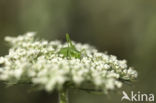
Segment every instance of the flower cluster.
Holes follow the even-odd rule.
[[[55,89],[61,89],[65,87],[71,87],[80,88],[84,86],[82,85],[88,84],[92,85],[92,88],[104,91],[111,90],[122,87],[123,81],[129,81],[133,80],[137,78],[137,72],[132,68],[127,66],[126,60],[119,60],[115,57],[117,56],[109,55],[106,53],[99,52],[93,47],[87,44],[76,43],[72,41],[73,45],[77,51],[81,51],[80,58],[72,57],[69,58],[64,56],[65,55],[59,53],[62,48],[68,47],[68,43],[62,43],[59,41],[53,41],[39,40],[34,38],[35,34],[34,32],[29,32],[24,35],[16,37],[7,37],[4,39],[12,45],[7,56],[6,54],[4,57],[0,57],[0,80],[6,81],[11,84],[21,83],[30,83],[48,91],[52,91]]]

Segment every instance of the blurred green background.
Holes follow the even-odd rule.
[[[78,42],[87,43],[96,46],[98,50],[103,52],[107,50],[109,54],[117,55],[119,59],[128,59],[128,64],[134,66],[137,70],[139,74],[138,80],[131,86],[126,85],[121,89],[114,92],[112,92],[108,95],[95,95],[86,93],[82,91],[76,90],[70,90],[70,103],[119,103],[122,96],[122,90],[126,91],[128,94],[131,91],[139,91],[142,93],[152,93],[156,94],[156,67],[155,69],[156,61],[156,0],[0,0],[0,56],[4,55],[8,53],[8,45],[4,42],[4,38],[6,35],[10,35],[14,36],[25,33],[29,31],[35,31],[38,33],[38,37],[43,38],[50,40],[56,40],[54,39],[65,40],[65,33],[69,33],[72,39]],[[0,83],[0,103],[57,103],[57,93],[47,93],[44,91],[34,92],[30,92],[29,89],[30,87],[26,85],[20,85],[7,88],[3,83]]]

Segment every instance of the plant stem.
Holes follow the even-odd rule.
[[[59,103],[68,103],[68,90],[66,89],[62,89],[64,90],[59,91]]]

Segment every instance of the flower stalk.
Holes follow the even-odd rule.
[[[62,89],[64,90],[59,91],[59,103],[68,103],[68,90],[66,89]]]

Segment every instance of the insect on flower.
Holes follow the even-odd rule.
[[[61,54],[65,57],[69,58],[74,57],[80,59],[81,57],[81,52],[76,49],[74,45],[73,45],[71,41],[68,33],[66,34],[66,38],[68,45],[68,47],[62,48],[61,49],[59,52],[59,54]]]
[[[12,84],[27,83],[34,85],[41,89],[48,91],[46,92],[51,92],[57,90],[59,94],[60,99],[60,103],[67,103],[67,92],[69,88],[73,88],[91,92],[92,91],[103,93],[107,93],[109,90],[113,90],[116,88],[121,88],[124,81],[131,81],[137,79],[137,71],[130,67],[128,67],[126,60],[118,60],[116,56],[110,55],[106,53],[100,52],[97,49],[90,45],[72,42],[70,39],[69,34],[66,34],[67,43],[62,43],[58,40],[54,41],[41,40],[35,39],[35,32],[29,32],[24,35],[15,37],[6,37],[5,40],[11,44],[11,47],[8,54],[0,58],[0,80],[4,81],[8,84]]]

